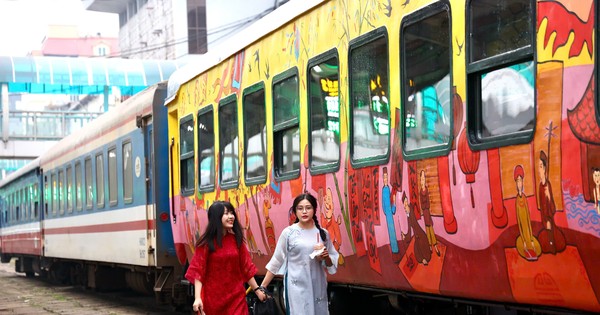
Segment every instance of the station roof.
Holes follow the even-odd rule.
[[[14,57],[0,56],[0,83],[7,83],[9,93],[56,94],[103,94],[105,86],[119,88],[122,95],[132,95],[155,83],[167,80],[174,71],[183,66],[186,62],[174,60],[147,60],[112,58],[35,57]]]

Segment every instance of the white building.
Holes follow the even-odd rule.
[[[289,0],[82,0],[85,8],[92,11],[115,13],[119,14],[119,42],[121,57],[140,59],[184,59],[192,56],[206,53],[211,47],[254,22]]]

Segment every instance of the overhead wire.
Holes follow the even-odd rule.
[[[162,43],[158,43],[143,47],[134,48],[120,51],[118,54],[112,54],[107,57],[110,58],[126,57],[132,55],[149,52],[174,46],[188,42],[191,40],[196,40],[206,36],[206,37],[228,31],[224,34],[205,43],[206,47],[225,38],[241,28],[258,20],[274,10],[275,8],[271,7],[254,16],[239,20],[223,25],[208,32],[205,34],[199,34],[193,37],[185,37]],[[98,56],[82,56],[80,57],[100,57]],[[101,56],[106,58],[107,56]]]

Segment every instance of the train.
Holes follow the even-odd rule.
[[[337,273],[329,276],[330,308],[334,314],[393,312],[412,314],[443,313],[450,308],[454,314],[600,313],[600,270],[595,257],[600,247],[600,106],[597,97],[597,2],[593,0],[521,0],[499,1],[475,0],[291,0],[202,57],[200,61],[176,71],[167,81],[151,87],[62,141],[56,147],[0,183],[0,256],[3,262],[16,257],[15,269],[28,275],[41,274],[63,281],[68,279],[94,287],[104,272],[121,272],[124,285],[155,292],[158,300],[180,305],[190,303],[191,285],[182,279],[207,220],[206,211],[215,200],[228,200],[234,205],[245,232],[246,244],[262,276],[282,230],[293,221],[289,210],[294,196],[308,191],[319,199],[318,217],[340,255]],[[272,282],[273,295],[282,303],[281,281]]]
[[[15,258],[15,270],[30,276],[37,274],[57,283],[75,284],[99,290],[130,288],[140,292],[155,293],[159,301],[182,304],[187,293],[176,278],[183,270],[176,257],[170,220],[168,195],[160,192],[168,190],[168,169],[161,166],[168,163],[168,155],[160,152],[167,147],[166,109],[164,105],[167,83],[161,82],[146,89],[125,101],[116,109],[103,114],[80,130],[64,138],[39,157],[0,182],[1,209],[0,228],[0,258],[4,264]]]

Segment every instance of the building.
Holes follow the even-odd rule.
[[[118,38],[114,37],[104,37],[100,32],[93,35],[81,35],[78,26],[74,25],[49,25],[47,34],[42,41],[41,49],[36,51],[32,51],[31,55],[52,56],[75,57],[108,57],[120,55]]]
[[[121,57],[126,58],[151,59],[178,59],[193,58],[198,55],[206,53],[213,46],[272,11],[289,0],[252,0],[177,0],[173,1],[161,0],[83,0],[84,6],[87,10],[119,14],[119,44]]]

